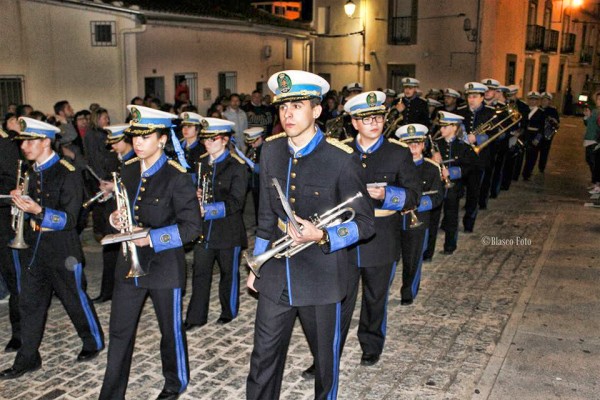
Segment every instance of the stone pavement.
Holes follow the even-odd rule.
[[[420,293],[413,307],[399,306],[400,272],[393,285],[389,304],[386,346],[380,362],[369,368],[359,366],[361,351],[356,338],[357,309],[342,359],[339,399],[413,399],[598,398],[597,380],[600,318],[598,314],[599,251],[598,246],[598,210],[582,208],[588,173],[583,163],[583,150],[580,145],[581,129],[565,127],[557,136],[546,175],[536,175],[531,182],[519,182],[491,202],[487,211],[481,211],[474,234],[460,234],[458,251],[450,257],[436,253],[432,262],[425,264]],[[188,335],[191,381],[182,399],[243,399],[253,337],[253,323],[256,300],[244,290],[241,295],[240,316],[227,326],[217,326],[218,302],[215,278],[208,325]],[[55,298],[49,313],[46,331],[41,349],[44,368],[14,381],[0,382],[0,399],[95,399],[98,395],[106,362],[106,350],[94,361],[82,364],[74,362],[81,344],[61,305]],[[128,399],[152,399],[160,392],[163,382],[160,365],[158,328],[151,304],[147,304],[140,322],[128,392]],[[313,382],[303,380],[300,374],[312,361],[301,327],[297,325],[289,348],[281,399],[309,399],[313,397]],[[86,269],[91,298],[98,292],[101,269],[100,247],[86,237],[85,248],[89,264]],[[0,304],[0,332],[8,339],[8,305]],[[108,331],[110,303],[96,306],[104,330]],[[15,354],[0,353],[0,368],[9,367]],[[578,125],[580,121],[567,119],[563,124]]]

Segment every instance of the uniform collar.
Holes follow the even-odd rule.
[[[377,141],[367,149],[363,149],[360,145],[358,141],[358,137],[356,140],[356,147],[359,152],[363,154],[365,153],[368,154],[372,153],[379,149],[383,143],[385,138],[382,134]]]
[[[420,156],[422,157],[416,160],[413,160],[415,165],[418,166],[422,164],[423,164],[424,160],[423,156]]]
[[[474,113],[475,113],[481,110],[485,107],[485,102],[482,102],[479,107],[471,111]]]
[[[444,139],[446,143],[451,143],[455,141],[456,140],[456,136],[453,136],[453,137],[449,139],[445,139],[444,137]]]
[[[121,161],[123,162],[127,161],[131,159],[135,156],[135,152],[133,149],[121,157]]]
[[[294,158],[299,158],[304,157],[311,153],[317,146],[322,140],[324,136],[320,129],[317,126],[316,133],[310,141],[302,149],[296,150],[288,143],[288,148],[290,152]]]
[[[57,154],[53,151],[50,157],[41,163],[40,164],[36,163],[34,165],[34,171],[39,172],[47,169],[54,165],[54,164],[60,160],[60,159]]]
[[[199,140],[194,141],[191,145],[188,146],[187,142],[185,139],[182,141],[182,145],[183,149],[188,150],[190,150],[194,148],[199,144]]]
[[[225,149],[224,153],[219,156],[218,158],[211,161],[212,160],[209,160],[209,164],[212,165],[220,163],[228,157],[230,153],[228,149]]]
[[[167,161],[168,160],[167,156],[163,153],[157,161],[149,168],[142,172],[142,177],[146,178],[151,176],[155,174]]]

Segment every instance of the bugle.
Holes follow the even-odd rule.
[[[249,267],[256,277],[260,277],[260,269],[265,262],[274,257],[279,258],[285,257],[289,258],[304,250],[316,242],[310,242],[294,245],[294,241],[289,234],[287,234],[272,244],[272,248],[257,256],[246,256],[246,261]],[[333,208],[327,211],[320,216],[316,215],[310,219],[315,224],[316,228],[320,229],[352,221],[355,215],[355,210],[347,206],[353,201],[363,196],[361,192],[357,192],[357,194]],[[342,219],[344,214],[350,214],[346,219]]]
[[[119,234],[113,234],[105,236],[101,241],[102,245],[121,242],[123,255],[125,259],[130,258],[131,267],[125,278],[133,278],[143,276],[147,274],[140,265],[136,247],[132,240],[148,236],[149,231],[148,227],[142,230],[134,230],[133,220],[127,191],[122,181],[116,172],[113,172],[114,192],[117,205],[117,210],[121,210],[123,223],[122,227]]]

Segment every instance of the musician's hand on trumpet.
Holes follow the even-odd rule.
[[[101,180],[99,186],[100,190],[104,192],[103,200],[107,200],[109,196],[114,190],[114,183],[111,181]]]
[[[10,192],[14,206],[26,213],[36,215],[42,212],[42,207],[37,203],[30,198],[23,196],[20,189],[15,189]]]
[[[124,209],[117,209],[110,214],[109,221],[111,226],[119,231],[125,229],[127,226],[127,219],[126,215],[127,211]]]
[[[254,285],[255,279],[256,279],[256,275],[253,273],[249,273],[248,275],[246,284],[248,288],[254,292],[259,292],[255,289]]]
[[[476,144],[477,141],[476,136],[477,135],[472,134],[468,134],[467,138],[470,144]]]
[[[294,246],[295,245],[312,242],[318,242],[322,239],[324,234],[322,230],[316,227],[311,221],[307,220],[301,218],[294,214],[296,221],[300,224],[301,228],[301,232],[296,231],[296,230],[292,224],[288,223],[288,233],[293,241]]]

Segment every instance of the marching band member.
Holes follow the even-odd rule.
[[[540,153],[538,167],[540,172],[544,173],[553,138],[559,127],[560,121],[560,117],[557,109],[551,104],[553,97],[551,93],[545,92],[541,94],[541,107],[545,113],[545,125],[544,132],[540,144]]]
[[[489,194],[489,198],[497,198],[500,192],[505,165],[509,150],[510,131],[501,134],[492,144],[495,144],[496,154],[494,162]],[[496,89],[497,104],[504,108],[508,105],[507,96],[509,92],[509,87],[500,84]],[[509,115],[507,111],[502,111],[500,117],[503,121]],[[513,120],[509,119],[499,128],[502,129],[512,123]]]
[[[315,360],[315,399],[337,398],[341,325],[341,302],[347,294],[348,254],[345,248],[373,235],[373,210],[367,199],[362,168],[350,148],[331,138],[326,138],[315,123],[321,112],[321,98],[329,89],[329,84],[322,78],[306,71],[281,71],[270,77],[268,85],[275,94],[274,103],[278,105],[279,116],[286,134],[270,137],[265,144],[261,156],[259,221],[254,254],[259,255],[267,250],[268,245],[280,237],[280,228],[285,230],[294,244],[317,243],[291,257],[271,258],[263,264],[259,279],[250,274],[247,285],[259,292],[253,349],[247,387],[247,399],[279,399],[287,351],[296,316],[299,317]],[[354,220],[319,228],[306,218],[316,213],[320,215],[356,195],[359,191],[364,197],[353,200],[351,205],[355,212]],[[303,227],[299,233],[291,224],[272,185],[272,179],[276,179],[287,195],[296,220]]]
[[[487,153],[480,156],[484,159],[488,159],[483,169],[483,177],[482,177],[478,203],[479,205],[479,210],[486,210],[492,187],[493,178],[496,171],[496,166],[500,142],[500,138],[488,144],[489,145],[481,151]],[[484,94],[484,100],[485,106],[493,109],[497,115],[496,119],[499,121],[504,119],[508,114],[504,110],[507,105],[498,99],[501,94],[498,90],[500,86],[499,80],[488,78],[481,81],[487,88]],[[491,136],[489,131],[485,136]]]
[[[259,197],[260,189],[259,191],[260,181],[259,177],[260,169],[260,156],[264,140],[263,136],[264,134],[264,127],[253,127],[244,130],[245,140],[248,148],[244,158],[250,169],[249,188],[252,194],[256,223],[258,226],[258,211]]]
[[[428,130],[423,124],[411,124],[400,127],[396,132],[397,137],[408,146],[412,155],[412,159],[417,169],[417,176],[422,184],[422,193],[418,207],[415,211],[415,221],[411,221],[411,215],[405,213],[402,217],[400,236],[400,241],[402,252],[403,271],[402,276],[401,299],[401,305],[411,305],[417,295],[420,284],[423,254],[427,247],[430,217],[430,210],[438,208],[443,202],[443,189],[440,166],[434,161],[423,156]]]
[[[196,176],[200,157],[206,150],[203,144],[199,139],[200,123],[203,118],[201,115],[193,112],[184,112],[180,114],[181,124],[181,129],[183,137],[181,141],[181,146],[184,152],[186,160],[189,166],[188,171],[193,177],[195,183],[198,177]]]
[[[103,246],[103,269],[100,293],[98,297],[94,299],[94,302],[101,303],[112,299],[112,295],[114,286],[114,279],[117,257],[121,248],[120,244],[116,243]],[[135,156],[132,146],[130,138],[125,136],[124,132],[129,126],[127,123],[120,125],[111,125],[104,128],[108,133],[106,140],[106,147],[112,149],[116,154],[120,165],[116,168],[120,171],[124,163]],[[114,190],[113,181],[106,181],[102,180],[100,184],[100,188],[105,194],[104,199]],[[101,208],[97,208],[98,211],[108,210],[107,218],[117,205],[113,198],[104,201],[107,203]],[[111,228],[106,227],[106,233],[112,233]]]
[[[396,107],[402,114],[404,118],[400,124],[403,125],[414,123],[419,123],[428,126],[430,125],[429,112],[427,101],[418,96],[418,90],[420,83],[420,81],[414,78],[408,77],[402,78],[403,92],[404,96],[401,98]]]
[[[11,191],[13,202],[17,208],[29,215],[30,224],[25,225],[24,238],[29,248],[20,251],[15,261],[21,269],[19,304],[21,320],[21,345],[12,367],[0,372],[0,379],[13,379],[41,367],[42,361],[38,350],[42,340],[48,309],[53,293],[60,299],[83,342],[83,348],[77,357],[78,362],[93,359],[104,347],[104,336],[93,305],[86,292],[86,280],[83,270],[83,254],[76,228],[77,218],[83,202],[83,188],[82,177],[70,163],[59,158],[52,148],[53,141],[60,130],[52,125],[22,116],[19,120],[20,131],[16,139],[22,141],[21,148],[26,159],[33,163],[28,171],[29,177],[28,197],[23,196],[20,189]]]
[[[444,198],[443,209],[444,215],[441,226],[445,233],[444,254],[451,254],[457,249],[458,233],[459,198],[463,183],[462,177],[469,175],[470,171],[477,158],[471,146],[456,137],[465,118],[457,114],[441,111],[438,117],[440,124],[441,137],[435,141],[440,152],[433,153],[432,159],[439,164],[444,164],[447,168],[442,169],[442,175],[444,179],[450,179],[455,185],[451,188],[446,189]],[[438,226],[438,221],[433,218],[429,226],[430,231],[427,251],[425,256],[432,255],[435,248]]]
[[[186,389],[189,379],[189,373],[186,338],[181,317],[182,288],[185,284],[185,262],[183,245],[197,238],[200,233],[200,210],[193,186],[184,166],[166,157],[164,150],[169,139],[177,152],[180,162],[186,162],[178,148],[179,143],[173,132],[169,132],[176,115],[140,106],[127,106],[132,116],[132,124],[124,133],[132,137],[133,147],[137,157],[126,162],[121,175],[132,208],[131,213],[133,221],[126,221],[126,210],[115,210],[110,217],[110,224],[121,231],[129,222],[140,228],[150,228],[149,233],[146,237],[133,240],[140,264],[147,274],[139,277],[126,278],[130,265],[122,254],[118,257],[110,320],[110,337],[107,366],[100,395],[101,400],[124,399],[129,376],[137,326],[142,308],[147,296],[152,299],[161,332],[161,351],[162,369],[166,384],[157,399],[176,399]]]
[[[516,107],[521,116],[521,120],[510,132],[510,136],[508,139],[508,144],[509,150],[505,162],[501,187],[502,190],[509,190],[511,184],[513,180],[517,180],[521,172],[523,160],[523,147],[520,138],[526,130],[528,123],[530,108],[526,103],[517,97],[519,86],[510,84],[507,96],[508,103]]]
[[[537,160],[540,150],[540,145],[543,136],[546,116],[543,109],[539,108],[541,95],[538,92],[532,91],[528,93],[527,98],[530,109],[527,128],[523,139],[526,148],[525,159],[525,164],[523,167],[522,176],[525,181],[529,180],[531,176]]]
[[[239,307],[240,255],[241,249],[247,247],[247,238],[242,216],[248,179],[245,163],[235,152],[229,150],[230,140],[235,124],[227,120],[212,118],[205,118],[201,121],[202,129],[200,135],[207,152],[200,157],[201,168],[202,172],[198,179],[202,182],[208,182],[208,187],[202,186],[197,192],[198,200],[202,202],[201,207],[203,219],[202,241],[195,245],[192,287],[192,293],[186,317],[185,329],[189,330],[206,324],[208,315],[213,266],[216,259],[220,269],[219,297],[221,306],[221,313],[217,323],[226,324],[232,321],[237,315]]]
[[[488,139],[490,132],[476,135],[472,133],[481,125],[485,123],[492,118],[496,114],[494,108],[484,105],[484,93],[489,90],[487,86],[478,82],[470,82],[465,85],[465,93],[467,96],[467,104],[457,107],[456,114],[462,116],[465,130],[468,135],[467,139],[470,144],[475,144],[479,145]],[[466,189],[465,214],[463,218],[463,225],[465,232],[473,232],[478,210],[478,206],[481,188],[482,179],[486,168],[490,162],[490,153],[489,148],[484,148],[478,155],[476,163],[470,169],[469,173],[463,175]]]

